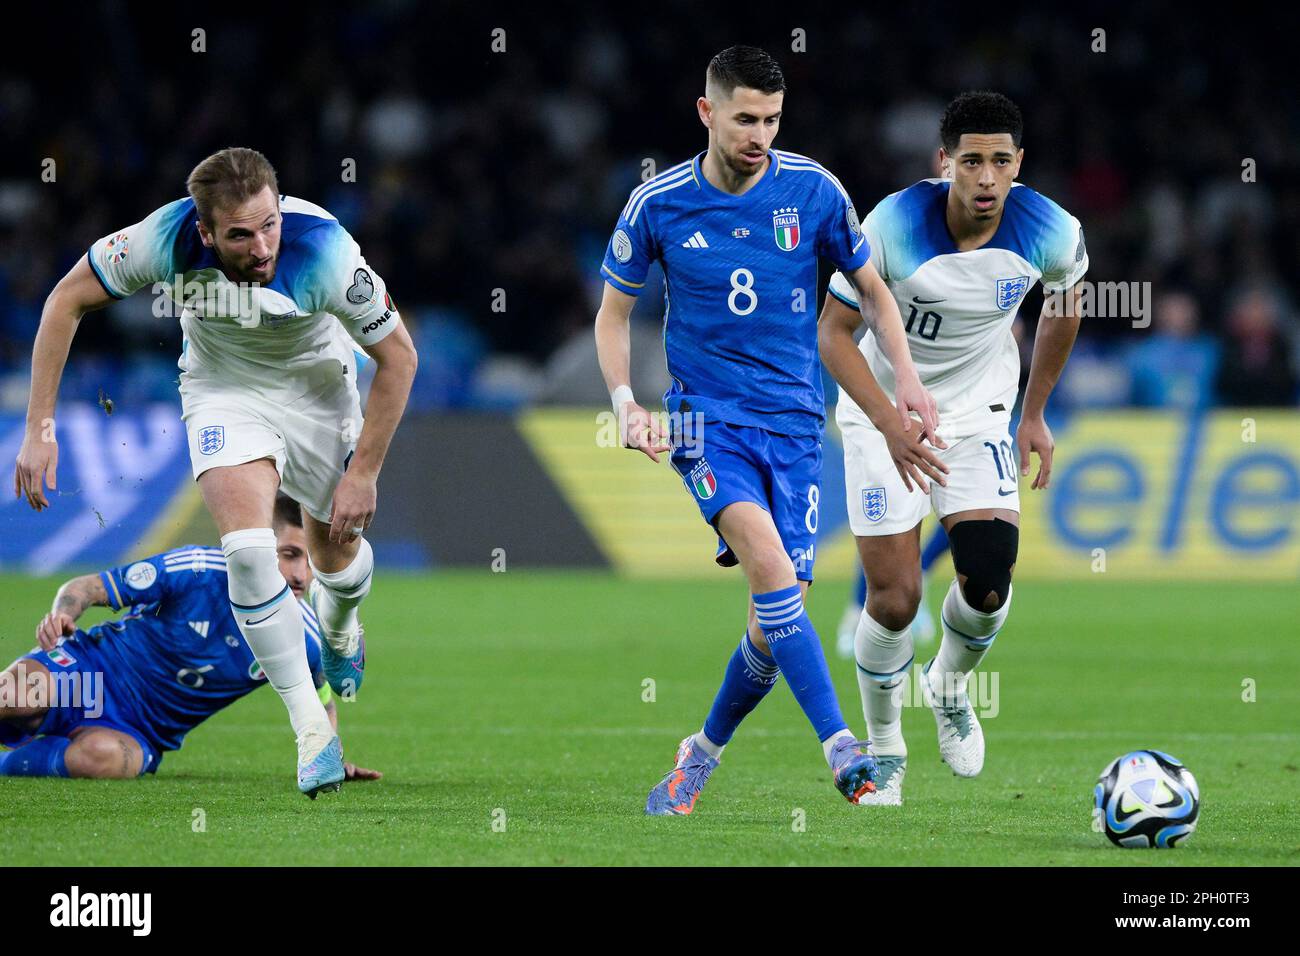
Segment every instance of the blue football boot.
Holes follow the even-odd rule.
[[[831,749],[830,764],[833,771],[835,786],[848,801],[856,805],[864,795],[875,791],[874,781],[878,771],[875,759],[869,754],[867,742],[844,737]]]
[[[298,784],[300,791],[313,800],[322,792],[336,792],[340,790],[345,774],[341,745],[338,737],[334,736],[324,748],[307,764],[298,763]]]
[[[335,651],[321,627],[321,657],[322,669],[333,692],[342,697],[353,699],[359,690],[364,676],[365,658],[365,647],[364,632],[359,624],[356,651],[350,656],[344,656]],[[313,579],[308,592],[309,600],[319,623],[320,615],[316,605],[316,599],[321,586]]]
[[[693,734],[683,740],[677,749],[674,768],[653,788],[648,797],[645,809],[646,815],[687,815],[692,812],[697,798],[709,776],[718,765],[719,761],[711,757],[695,744]]]

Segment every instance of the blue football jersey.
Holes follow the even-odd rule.
[[[820,435],[824,421],[824,401],[816,334],[818,257],[829,259],[840,271],[851,272],[866,264],[871,252],[851,200],[837,178],[815,161],[794,153],[772,149],[764,176],[742,195],[731,195],[708,183],[701,170],[702,153],[643,184],[631,193],[607,248],[601,271],[606,283],[633,296],[643,288],[650,262],[658,259],[665,274],[665,348],[672,385],[663,398],[669,413],[701,413],[707,418],[794,435]]]
[[[138,714],[162,750],[178,749],[186,732],[231,703],[267,683],[261,668],[244,640],[229,609],[225,555],[219,548],[187,546],[100,573],[113,610],[127,609],[120,617],[91,627],[79,641],[91,647],[119,699]],[[301,602],[304,621],[304,637],[309,665],[318,688],[325,684],[320,661],[319,626],[308,604]]]

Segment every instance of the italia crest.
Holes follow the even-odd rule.
[[[786,207],[773,211],[773,226],[776,245],[783,251],[792,251],[799,245],[800,237],[800,227],[797,207]]]
[[[689,482],[693,491],[701,500],[711,499],[717,491],[717,481],[707,461],[702,461],[691,470]]]
[[[887,509],[886,489],[882,486],[862,489],[862,500],[864,515],[869,521],[878,522],[885,516]]]
[[[997,283],[997,308],[1002,311],[1007,311],[1017,304],[1029,287],[1031,279],[1027,276],[1018,276],[1013,278],[999,279]]]
[[[217,453],[224,447],[224,426],[217,425],[201,428],[198,434],[198,443],[201,454],[210,455]]]

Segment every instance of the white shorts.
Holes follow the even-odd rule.
[[[1007,419],[993,422],[966,436],[955,438],[939,433],[949,446],[936,452],[949,469],[946,488],[929,479],[930,495],[924,494],[914,483],[909,493],[898,472],[882,434],[861,413],[837,415],[844,448],[847,503],[851,529],[856,536],[883,536],[906,532],[917,526],[932,508],[939,518],[962,511],[997,508],[1019,512],[1018,471]]]
[[[363,424],[354,363],[329,360],[306,370],[287,373],[294,379],[264,389],[186,372],[181,375],[180,395],[195,480],[210,468],[237,465],[267,457],[274,459],[282,489],[316,519],[328,523],[335,488],[349,463]]]

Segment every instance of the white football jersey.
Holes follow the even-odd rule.
[[[943,434],[960,435],[995,417],[1009,418],[1018,390],[1020,362],[1011,329],[1016,311],[1025,294],[1041,279],[1047,293],[1069,289],[1083,277],[1089,265],[1080,222],[1046,197],[1016,182],[1010,189],[998,230],[984,246],[970,251],[957,251],[944,219],[950,181],[930,178],[884,198],[862,223],[876,267],[897,302],[920,379],[936,400]],[[867,331],[859,345],[881,387],[893,398],[894,372],[872,333]],[[842,273],[834,274],[829,291],[856,311],[857,293]],[[841,391],[840,401],[849,413],[863,414],[849,396]]]
[[[226,277],[214,252],[201,244],[194,201],[188,197],[161,207],[139,223],[116,231],[91,245],[88,262],[107,293],[121,299],[147,286],[178,303],[185,343],[178,366],[198,378],[233,379],[271,392],[304,392],[311,378],[304,373],[334,359],[348,367],[353,361],[353,342],[371,346],[393,331],[400,320],[377,273],[365,262],[355,241],[332,215],[317,205],[281,195],[281,243],[274,279],[265,285],[235,283]]]

